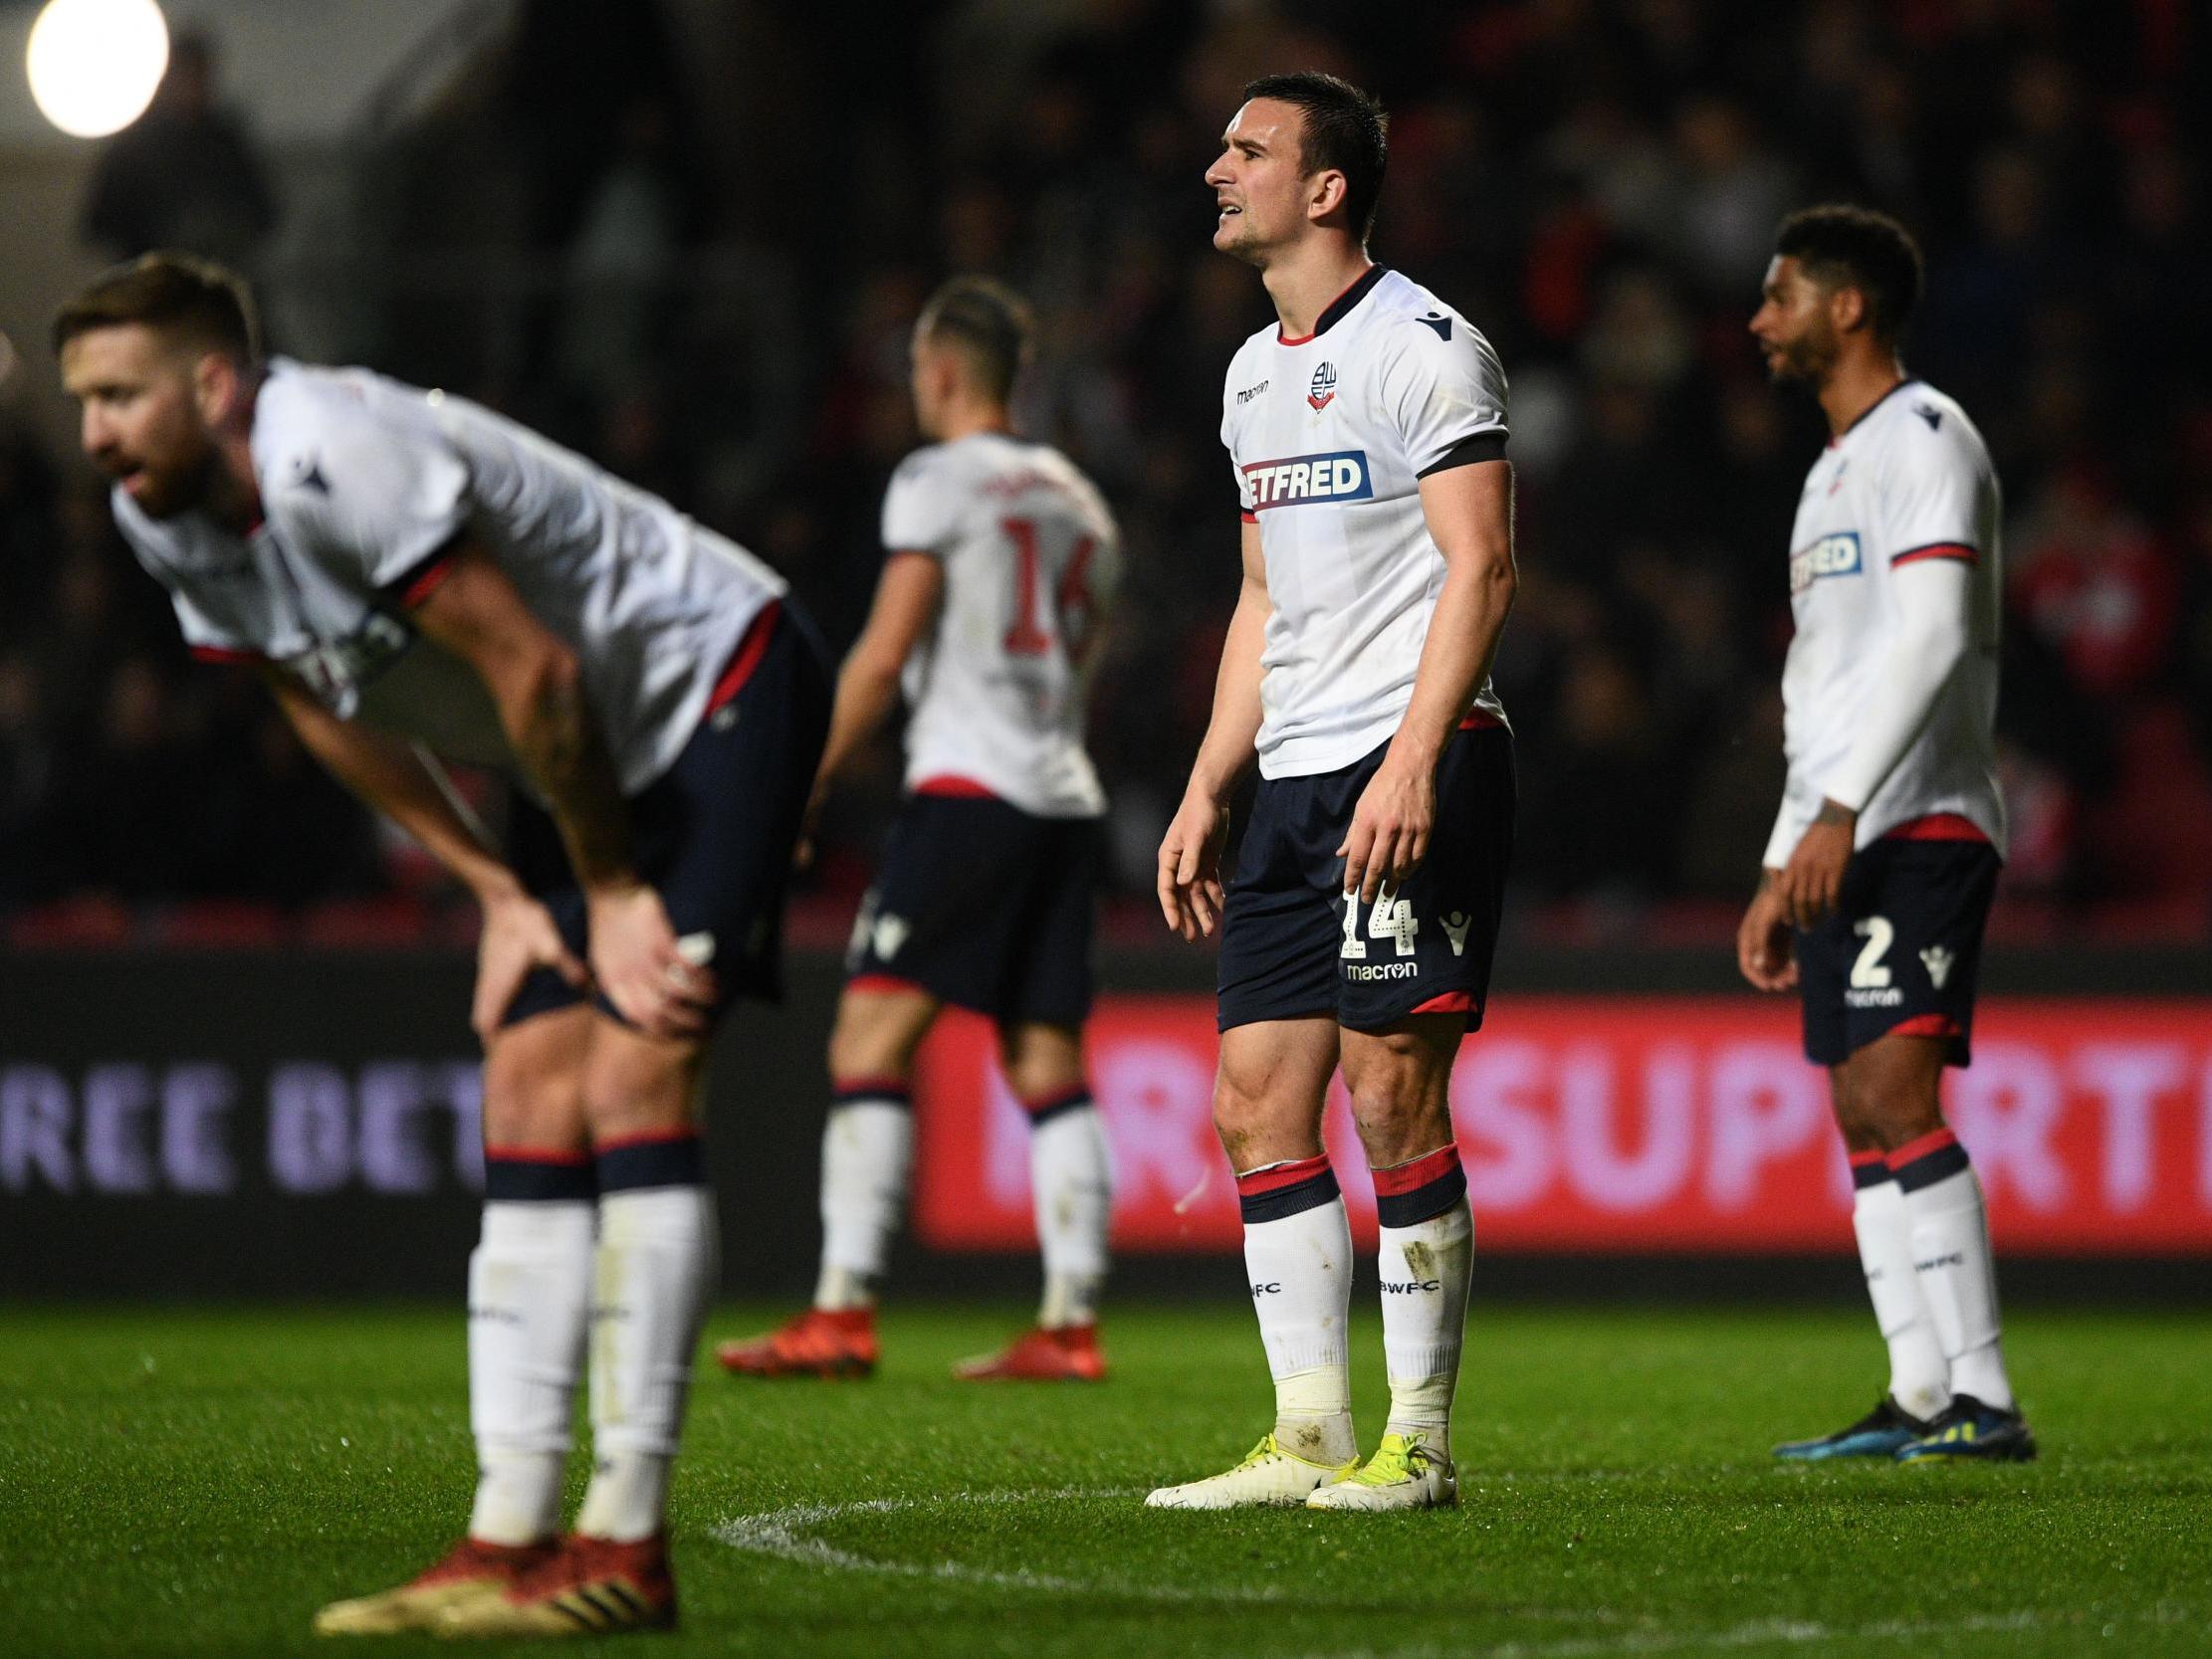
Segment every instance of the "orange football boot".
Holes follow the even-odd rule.
[[[736,1374],[766,1377],[864,1378],[872,1374],[878,1359],[878,1347],[871,1307],[837,1311],[807,1310],[766,1336],[718,1345],[715,1355],[724,1368]]]
[[[954,1376],[967,1380],[1040,1380],[1101,1381],[1107,1375],[1107,1366],[1097,1344],[1096,1324],[1059,1328],[1036,1328],[1024,1333],[999,1352],[964,1360],[954,1366]]]

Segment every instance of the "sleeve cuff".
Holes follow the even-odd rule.
[[[411,610],[421,605],[453,571],[460,551],[461,537],[457,532],[383,585],[381,591],[388,600],[405,610]]]
[[[1503,459],[1506,451],[1507,433],[1503,427],[1492,428],[1463,437],[1451,446],[1437,460],[1418,472],[1421,478],[1457,467]]]

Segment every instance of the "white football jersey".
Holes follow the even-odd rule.
[[[1290,341],[1272,327],[1250,336],[1231,361],[1224,388],[1221,437],[1231,457],[1243,513],[1259,524],[1270,607],[1264,640],[1259,768],[1269,778],[1326,772],[1350,765],[1394,735],[1405,715],[1445,566],[1424,519],[1419,480],[1443,466],[1502,455],[1506,428],[1506,381],[1496,355],[1480,333],[1422,287],[1378,265],[1320,314],[1314,334]],[[1486,681],[1475,698],[1474,717],[1503,723],[1503,708]]]
[[[883,505],[882,537],[887,550],[926,553],[944,564],[944,594],[935,628],[918,643],[905,667],[907,787],[926,791],[975,785],[1030,814],[1058,819],[1103,814],[1106,800],[1083,740],[1091,642],[1119,579],[1121,556],[1117,527],[1098,490],[1058,451],[999,433],[978,433],[914,452],[895,472]]]
[[[1795,630],[1784,672],[1788,784],[1764,863],[1781,868],[1850,761],[1871,704],[1881,692],[1881,664],[1902,618],[1895,570],[1917,560],[1959,560],[1970,569],[1965,656],[1937,693],[1927,723],[1859,811],[1855,842],[1861,847],[1917,820],[1947,815],[1967,819],[2003,853],[2006,820],[1996,773],[1994,724],[1998,687],[2001,603],[2000,487],[1981,436],[1957,403],[1920,381],[1903,381],[1825,448],[1811,470],[1796,515],[1789,568]]]
[[[633,794],[667,769],[701,719],[715,684],[753,621],[786,586],[767,564],[661,502],[509,420],[459,397],[416,389],[361,369],[312,367],[275,359],[257,396],[250,446],[265,518],[241,539],[198,511],[154,521],[116,489],[113,515],[140,561],[168,590],[187,643],[205,657],[270,659],[292,671],[333,714],[391,729],[453,759],[519,772],[488,692],[473,669],[420,637],[407,611],[434,583],[455,536],[466,529],[500,564],[534,614],[572,649],[624,789]]]

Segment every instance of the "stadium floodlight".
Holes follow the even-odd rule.
[[[110,135],[136,120],[148,106],[166,69],[169,56],[169,32],[157,0],[50,0],[31,29],[26,55],[27,76],[38,108],[55,126],[74,136],[90,138]]]

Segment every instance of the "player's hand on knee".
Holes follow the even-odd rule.
[[[1740,923],[1737,938],[1739,971],[1754,988],[1769,992],[1793,989],[1798,982],[1790,920],[1784,910],[1775,875],[1767,873]]]
[[[518,889],[485,898],[477,979],[472,1007],[472,1026],[482,1041],[490,1041],[531,971],[540,966],[551,968],[572,987],[582,990],[590,984],[589,970],[565,944],[547,908]]]
[[[1426,858],[1435,821],[1436,797],[1433,770],[1426,765],[1400,764],[1388,756],[1362,793],[1346,836],[1336,852],[1346,860],[1343,885],[1346,895],[1357,891],[1364,903],[1372,903],[1383,889],[1400,887],[1415,873]]]
[[[658,892],[640,884],[594,893],[589,900],[589,933],[592,967],[602,992],[624,1019],[649,1035],[669,1040],[691,1040],[705,1035],[717,988],[712,970],[685,958]]]
[[[1229,816],[1227,805],[1187,793],[1163,840],[1158,857],[1157,891],[1167,926],[1188,941],[1212,933],[1221,912],[1223,895],[1218,873],[1220,847],[1225,837]]]

